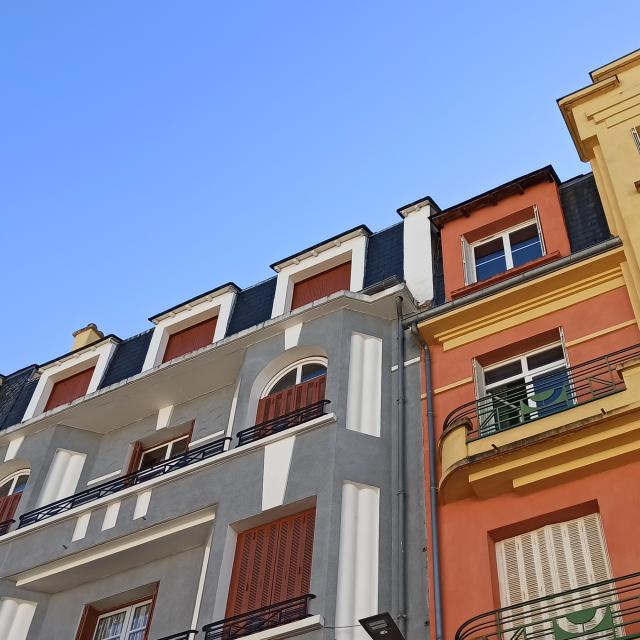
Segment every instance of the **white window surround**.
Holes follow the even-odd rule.
[[[95,368],[85,396],[96,391],[118,343],[116,339],[110,338],[70,354],[61,359],[39,368],[40,377],[30,402],[21,421],[24,421],[42,413],[45,407],[54,384],[94,366]]]
[[[5,487],[5,485],[10,484],[10,487],[7,495],[13,495],[19,478],[22,476],[30,476],[30,469],[23,469],[12,474],[0,481],[0,488]]]
[[[261,399],[270,394],[272,388],[285,376],[292,371],[296,370],[296,385],[301,383],[302,367],[307,364],[318,364],[324,366],[326,370],[328,363],[328,359],[320,356],[321,357],[312,357],[301,359],[281,370],[279,373],[272,377],[265,387],[261,395]]]
[[[143,627],[134,627],[135,622],[134,617],[134,612],[151,604],[153,600],[149,599],[119,609],[102,614],[97,618],[96,627],[94,631],[94,638],[102,620],[115,617],[124,614],[119,635],[115,636],[111,635],[105,636],[114,640],[127,640],[131,635],[137,631],[142,631],[146,630],[149,624],[149,620],[150,608],[146,613],[145,622]]]
[[[273,266],[274,270],[278,273],[271,317],[274,318],[290,311],[294,284],[298,282],[350,261],[351,265],[350,291],[358,292],[363,288],[365,268],[365,259],[368,235],[364,229],[359,229],[354,232],[310,251]]]
[[[533,205],[534,216],[525,222],[512,226],[499,232],[470,243],[466,240],[465,236],[461,237],[465,284],[468,285],[478,282],[476,271],[475,249],[485,244],[493,241],[497,239],[502,239],[506,268],[506,272],[514,267],[509,236],[516,231],[535,225],[537,229],[542,255],[546,255],[546,250],[537,206]]]
[[[219,341],[225,337],[226,332],[237,293],[237,289],[231,285],[217,292],[205,296],[152,319],[156,325],[150,343],[142,369],[142,373],[161,364],[162,360],[170,335],[217,316],[216,327],[212,343]]]

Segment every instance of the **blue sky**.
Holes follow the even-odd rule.
[[[271,276],[268,264],[361,222],[376,231],[397,222],[396,208],[428,194],[444,207],[551,162],[563,180],[590,169],[579,161],[554,100],[588,83],[589,71],[640,46],[634,2],[579,0],[525,2],[462,2],[347,0],[148,0],[109,2],[22,0],[0,6],[0,193],[2,265],[2,312],[0,316],[0,371],[5,374],[28,364],[44,362],[69,350],[72,331],[92,321],[106,332],[126,337],[151,327],[147,317],[230,279],[243,287]]]

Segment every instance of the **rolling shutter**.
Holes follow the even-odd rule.
[[[326,375],[322,375],[279,392],[266,396],[259,401],[256,418],[256,424],[260,424],[269,420],[278,418],[286,414],[301,408],[308,406],[325,398],[326,382]]]
[[[496,547],[501,606],[511,606],[536,598],[550,595],[612,578],[611,570],[599,513],[562,523],[553,524],[534,531],[499,542]]]
[[[309,593],[310,585],[315,519],[315,508],[242,533],[238,535],[226,611],[226,617],[242,614]]]
[[[201,348],[212,343],[214,336],[217,323],[217,317],[214,317],[170,335],[168,341],[162,361],[163,363]]]
[[[86,370],[54,383],[47,402],[44,409],[45,412],[54,408],[70,402],[85,395],[89,386],[95,368],[93,367]]]
[[[301,281],[294,284],[291,308],[293,310],[341,290],[350,290],[351,274],[351,262],[343,264]]]

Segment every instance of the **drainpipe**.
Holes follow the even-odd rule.
[[[398,546],[398,626],[403,637],[406,638],[407,620],[406,591],[407,593],[406,546],[405,534],[406,528],[406,496],[405,479],[406,475],[405,430],[405,395],[404,372],[405,350],[403,320],[403,298],[399,295],[396,299],[397,321],[397,352],[398,374],[398,390],[397,409],[398,413],[397,466]]]
[[[411,333],[424,352],[424,370],[426,391],[427,409],[428,454],[430,506],[432,563],[433,569],[434,615],[435,620],[436,640],[443,640],[444,636],[443,631],[441,582],[439,514],[436,463],[436,445],[433,403],[432,369],[430,352],[428,344],[424,341],[417,328],[415,321],[410,327]]]

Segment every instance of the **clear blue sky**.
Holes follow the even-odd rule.
[[[588,83],[589,71],[640,46],[636,2],[581,0],[478,2],[307,0],[159,0],[107,2],[22,0],[0,6],[0,187],[2,267],[0,329],[0,371],[5,374],[31,363],[42,363],[69,350],[72,331],[89,322],[124,338],[150,327],[149,316],[230,279],[244,287],[273,275],[267,265],[293,252],[362,222],[377,230],[397,222],[397,207],[428,194],[445,207],[551,162],[563,180],[590,169],[578,159],[554,100]]]

